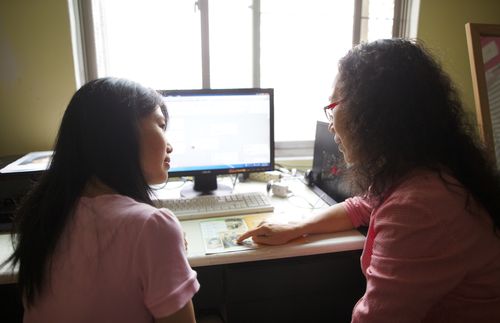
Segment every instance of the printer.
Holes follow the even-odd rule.
[[[23,170],[18,172],[15,171],[11,172],[0,172],[0,231],[4,232],[11,230],[13,216],[15,211],[32,186],[39,178],[43,172],[43,170]],[[23,156],[16,156],[0,157],[0,170]]]

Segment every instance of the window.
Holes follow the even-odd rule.
[[[184,0],[167,1],[161,0],[93,0],[93,23],[95,42],[97,73],[97,77],[110,76],[125,77],[145,84],[159,90],[166,89],[201,88],[202,82],[202,67],[200,42],[201,32],[199,12],[195,12],[193,2]]]
[[[76,36],[83,39],[82,77],[84,81],[97,77],[110,76],[127,77],[159,90],[176,89],[267,87],[275,88],[275,139],[279,148],[281,142],[303,143],[289,145],[295,148],[299,146],[312,149],[316,121],[324,118],[321,107],[327,103],[335,79],[338,60],[358,41],[391,37],[401,6],[404,0],[201,0],[195,2],[184,0],[70,0],[76,8],[76,25],[81,25],[81,32]]]
[[[362,5],[361,28],[361,34],[360,36],[362,41],[371,41],[384,38],[392,38],[393,33],[394,0],[374,0],[368,1],[364,0]]]
[[[316,120],[324,120],[324,114],[321,108],[327,103],[331,94],[337,67],[337,61],[352,47],[353,19],[354,2],[342,0],[302,1],[261,1],[261,42],[260,50],[261,58],[260,83],[262,87],[275,87],[275,141],[291,141],[314,140]]]

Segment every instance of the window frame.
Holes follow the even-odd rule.
[[[98,77],[97,66],[97,57],[94,24],[92,15],[93,9],[92,0],[68,0],[73,48],[73,54],[75,61],[75,74],[77,86],[79,87],[89,81]],[[418,20],[418,11],[420,4],[420,0],[394,0],[394,12],[392,37],[416,38],[416,24]],[[209,19],[209,13],[208,0],[196,0],[194,3],[196,10],[200,10],[201,28],[202,78],[202,89],[210,88]],[[260,0],[252,0],[253,16],[252,87],[260,87],[260,53],[259,49],[260,39]],[[280,158],[289,158],[308,157],[313,156],[314,140],[304,140],[302,141],[281,141],[275,142],[275,157]],[[361,24],[363,8],[368,5],[369,0],[354,0],[354,11],[352,44],[357,46],[363,38]]]

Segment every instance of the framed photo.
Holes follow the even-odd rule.
[[[500,169],[500,25],[471,23],[466,23],[466,33],[471,71],[476,111],[476,116],[480,135],[485,145],[496,162],[497,165]]]

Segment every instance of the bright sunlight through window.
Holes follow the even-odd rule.
[[[176,89],[199,89],[209,82],[211,88],[236,88],[259,87],[275,89],[275,141],[296,141],[313,140],[316,121],[325,119],[322,108],[328,101],[337,71],[337,61],[352,47],[355,0],[208,0],[208,60],[203,58],[202,36],[204,38],[202,14],[195,1],[181,0],[93,0],[93,15],[96,45],[98,77],[113,76],[129,78],[159,90]],[[361,39],[391,38],[394,0],[369,0],[369,6],[364,5],[361,21]],[[260,14],[253,11],[260,6]]]

